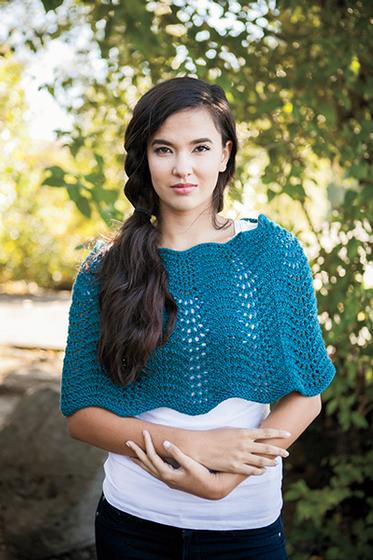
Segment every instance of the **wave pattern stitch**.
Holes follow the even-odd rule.
[[[178,306],[178,316],[174,331],[164,346],[155,349],[137,381],[126,387],[114,385],[99,363],[95,353],[100,329],[99,284],[94,273],[100,262],[99,244],[95,246],[81,266],[74,283],[69,316],[69,328],[62,373],[60,409],[67,416],[84,407],[97,406],[108,409],[121,416],[135,415],[160,407],[168,407],[190,415],[205,414],[227,398],[236,397],[262,403],[270,403],[295,390],[308,397],[321,393],[331,382],[335,374],[335,368],[326,350],[317,313],[317,302],[308,261],[300,242],[293,234],[261,213],[254,228],[240,231],[226,243],[201,243],[183,251],[161,248],[160,254],[168,273],[169,288]],[[254,218],[242,218],[252,222]]]

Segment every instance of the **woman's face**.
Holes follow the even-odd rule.
[[[148,142],[147,151],[148,162],[153,186],[160,199],[160,211],[169,210],[189,210],[210,208],[212,193],[216,185],[219,173],[225,170],[231,150],[232,141],[228,141],[223,147],[221,134],[216,128],[214,122],[206,108],[184,110],[170,115]],[[195,185],[186,192],[172,186],[179,183]]]

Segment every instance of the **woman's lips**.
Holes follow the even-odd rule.
[[[187,184],[183,185],[178,186],[178,185],[172,187],[173,190],[179,194],[186,194],[190,192],[194,189],[197,188],[197,185]]]

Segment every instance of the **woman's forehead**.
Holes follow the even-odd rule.
[[[176,112],[169,116],[152,136],[150,140],[154,141],[155,139],[162,138],[177,143],[182,138],[183,142],[187,141],[192,142],[198,138],[206,137],[213,141],[220,135],[210,114],[206,109],[196,109],[198,108]]]

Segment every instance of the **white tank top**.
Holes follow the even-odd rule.
[[[276,457],[276,466],[267,467],[264,474],[250,476],[238,485],[231,493],[221,500],[209,500],[178,490],[170,488],[163,482],[154,477],[124,455],[109,452],[104,465],[105,477],[103,483],[103,492],[108,502],[116,508],[141,518],[176,527],[192,529],[231,530],[257,528],[268,525],[275,521],[279,515],[283,504],[282,495],[282,457]],[[199,430],[206,430],[225,426],[245,428],[258,428],[270,411],[270,405],[254,402],[239,398],[228,398],[206,414],[191,416],[163,406],[135,416],[145,421],[184,429]],[[242,230],[256,227],[257,223],[235,220],[235,235]]]

